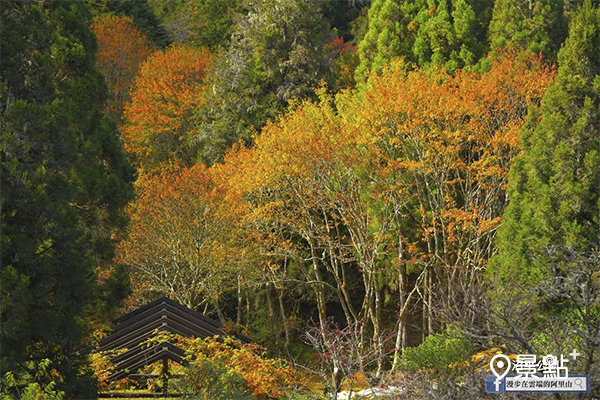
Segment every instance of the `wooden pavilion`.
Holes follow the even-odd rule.
[[[115,357],[111,360],[117,370],[107,380],[113,381],[128,377],[135,379],[152,377],[161,378],[163,391],[159,393],[121,393],[113,392],[99,393],[99,397],[104,398],[129,397],[147,398],[170,397],[183,397],[183,393],[168,393],[168,386],[169,370],[168,363],[169,359],[183,365],[187,363],[184,350],[168,342],[157,343],[149,347],[142,347],[142,343],[153,336],[156,332],[163,331],[187,337],[202,338],[217,336],[229,336],[222,329],[219,323],[166,297],[162,297],[124,315],[113,321],[114,331],[111,335],[100,341],[100,351],[128,349],[123,353]],[[137,374],[138,369],[162,360],[162,371],[160,376]],[[236,336],[242,343],[249,343],[250,339],[244,336]]]

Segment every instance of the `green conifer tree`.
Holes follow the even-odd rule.
[[[483,47],[477,40],[475,35],[476,21],[476,16],[471,6],[464,0],[447,1],[441,0],[436,3],[431,3],[427,9],[420,10],[416,18],[419,27],[413,48],[413,53],[418,65],[427,67],[436,63],[441,63],[450,71],[469,65],[474,65],[483,54]]]
[[[600,48],[600,9],[588,0],[579,8],[570,24],[569,35],[558,56],[559,66],[555,80],[548,89],[539,108],[531,109],[528,124],[522,135],[523,154],[516,158],[510,173],[508,190],[509,202],[498,238],[500,254],[491,265],[491,273],[499,273],[501,280],[517,279],[526,284],[535,284],[546,275],[534,259],[543,255],[547,246],[571,246],[574,250],[586,252],[598,245],[600,234]]]
[[[408,62],[413,60],[412,49],[417,26],[413,23],[415,4],[401,3],[396,0],[374,0],[368,12],[368,29],[363,39],[359,44],[359,51],[360,63],[356,71],[358,82],[362,81],[368,71],[378,69],[394,57],[405,56]]]
[[[492,51],[507,45],[512,45],[522,50],[527,50],[536,54],[542,52],[545,56],[554,58],[567,35],[567,20],[564,15],[565,1],[553,0],[504,0],[495,2],[492,18],[489,28],[489,43]]]
[[[356,72],[357,81],[362,82],[369,70],[377,70],[385,63],[396,57],[404,57],[406,61],[426,68],[439,62],[451,71],[469,65],[474,65],[482,56],[485,49],[479,40],[479,28],[477,11],[484,14],[486,8],[473,8],[468,0],[410,0],[406,1],[394,0],[375,0],[369,10],[368,30],[364,38],[359,44],[360,63]]]
[[[0,222],[0,362],[1,378],[8,369],[21,376],[34,366],[31,361],[48,358],[63,377],[67,398],[88,398],[94,395],[94,387],[80,369],[82,357],[77,348],[83,332],[82,316],[88,312],[98,288],[93,269],[111,262],[113,256],[111,235],[126,222],[122,209],[130,198],[133,173],[127,162],[113,122],[101,113],[107,92],[102,76],[94,67],[95,39],[88,27],[88,16],[82,2],[66,1],[25,1],[3,3],[1,11],[2,70],[0,76],[0,155],[1,159]]]

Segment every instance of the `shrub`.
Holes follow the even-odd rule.
[[[185,375],[184,382],[186,390],[211,399],[215,398],[240,399],[252,398],[259,399],[268,397],[275,398],[282,396],[286,387],[298,385],[300,379],[296,371],[285,360],[268,358],[264,357],[259,346],[255,344],[243,344],[231,337],[219,338],[195,339],[161,332],[150,340],[148,344],[167,341],[185,350],[189,364],[183,371]],[[215,392],[215,386],[220,386],[224,391]],[[244,393],[253,397],[242,397]]]
[[[252,400],[251,396],[245,393],[244,388],[244,381],[240,375],[235,371],[222,365],[204,358],[199,358],[194,360],[188,365],[183,383],[185,392],[194,394],[189,398],[200,400]]]
[[[423,343],[416,347],[405,349],[401,358],[400,363],[401,369],[408,371],[416,371],[426,369],[433,369],[437,370],[451,367],[457,363],[468,360],[472,351],[470,345],[466,340],[458,338],[450,337],[444,334],[434,334],[427,337]]]
[[[51,362],[49,359],[44,359],[39,363],[37,372],[35,376],[25,382],[18,382],[12,372],[7,372],[1,382],[0,400],[61,400],[65,397],[65,392],[56,389],[56,382],[62,382],[62,378],[55,369],[50,368]],[[47,385],[41,384],[37,380],[47,380],[51,379]]]

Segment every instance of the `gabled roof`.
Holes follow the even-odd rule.
[[[167,358],[183,365],[188,364],[185,358],[185,351],[170,343],[166,342],[162,342],[151,347],[143,349],[139,346],[116,357],[112,361],[115,365],[117,371],[108,378],[109,382],[127,377],[131,371],[135,371],[143,367],[151,364],[157,361]]]
[[[216,336],[229,336],[219,328],[221,327],[219,323],[166,297],[162,297],[124,315],[113,321],[114,331],[111,335],[100,341],[100,351],[127,349],[125,353],[113,358],[112,361],[118,371],[110,376],[108,380],[116,380],[124,377],[144,366],[166,358],[170,359],[181,364],[185,364],[184,350],[172,344],[165,342],[156,344],[148,348],[142,349],[141,344],[154,335],[156,331],[164,331],[187,337],[204,338]],[[251,343],[250,339],[244,336],[237,336],[239,340],[245,343]]]

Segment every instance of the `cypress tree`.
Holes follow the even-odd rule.
[[[564,15],[565,1],[549,0],[536,0],[530,1],[514,0],[495,1],[492,17],[488,31],[490,48],[494,51],[499,48],[509,45],[535,53],[542,53],[547,57],[555,58],[560,47],[567,35],[567,20]]]
[[[374,0],[368,12],[368,29],[363,39],[359,44],[359,51],[360,63],[356,71],[357,81],[362,81],[369,70],[376,70],[394,57],[405,56],[408,61],[413,61],[412,48],[414,41],[416,25],[410,23],[414,16],[414,5],[410,8],[408,3],[401,3],[396,0]]]
[[[130,198],[133,173],[127,162],[113,122],[101,113],[108,91],[101,74],[94,68],[95,40],[87,25],[89,17],[82,3],[67,1],[24,1],[3,3],[1,18],[2,71],[0,77],[0,154],[1,158],[0,283],[0,361],[1,377],[8,369],[25,376],[28,369],[35,369],[34,362],[48,357],[63,377],[67,398],[88,398],[94,395],[92,385],[81,369],[83,359],[78,348],[84,329],[81,318],[89,311],[98,288],[93,269],[111,262],[113,256],[111,235],[126,222],[122,210]]]
[[[485,8],[473,8],[468,0],[436,0],[432,1],[418,0],[401,1],[397,0],[375,0],[369,10],[368,30],[364,38],[359,44],[360,63],[356,72],[356,77],[359,82],[363,81],[368,70],[377,70],[385,63],[396,57],[404,57],[406,61],[424,67],[439,63],[443,65],[450,71],[470,65],[474,65],[483,56],[484,46],[478,39],[478,19],[486,15],[476,15],[475,10],[484,14]]]
[[[569,35],[558,56],[559,66],[555,80],[548,89],[542,100],[540,107],[531,109],[528,124],[522,134],[523,154],[516,158],[510,173],[508,190],[509,202],[499,234],[499,255],[491,265],[491,271],[498,274],[503,281],[515,279],[527,284],[536,284],[546,274],[535,262],[535,258],[544,255],[546,246],[572,247],[576,251],[587,252],[598,246],[600,235],[600,49],[600,9],[588,0],[576,12],[570,24]]]

